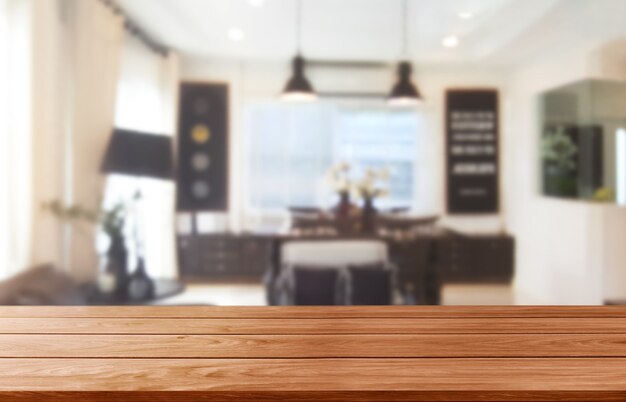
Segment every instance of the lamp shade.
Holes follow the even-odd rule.
[[[166,180],[173,179],[173,146],[171,138],[163,135],[158,135],[120,129],[114,129],[101,168],[101,173],[112,174],[119,174],[140,177],[147,177]]]
[[[388,99],[388,104],[396,106],[411,106],[419,104],[423,101],[421,94],[411,80],[412,67],[409,62],[400,62],[398,68],[398,82],[393,87],[390,95]]]
[[[299,55],[293,59],[293,75],[288,81],[281,97],[283,100],[304,101],[315,100],[317,96],[311,84],[304,74],[305,62],[304,58]]]

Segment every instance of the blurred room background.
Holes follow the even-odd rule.
[[[310,305],[453,304],[626,304],[626,1],[617,0],[0,0],[0,304]]]

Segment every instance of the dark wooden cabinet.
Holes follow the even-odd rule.
[[[439,275],[443,282],[458,282],[473,283],[496,282],[511,282],[514,272],[514,239],[506,235],[473,235],[473,236],[454,234],[438,242],[437,249],[437,262]]]
[[[423,272],[428,269],[429,262],[429,256],[430,242],[426,240],[412,240],[408,241],[388,241],[389,253],[390,260],[398,269],[398,279],[403,282],[415,280]]]
[[[390,260],[397,267],[397,285],[406,297],[412,296],[414,303],[423,304],[438,304],[438,297],[429,295],[435,294],[439,294],[440,285],[437,278],[432,249],[435,240],[428,238],[418,238],[407,240],[387,240]]]
[[[397,268],[397,278],[399,287],[405,291],[412,292],[417,300],[426,300],[431,304],[435,298],[432,289],[438,289],[441,283],[480,283],[493,282],[506,283],[512,281],[514,270],[514,239],[506,235],[466,235],[452,232],[437,236],[426,236],[403,240],[378,238],[388,243],[390,260]],[[219,234],[202,234],[193,236],[178,236],[179,263],[181,276],[184,280],[213,281],[259,281],[269,268],[278,264],[281,243],[293,239],[288,236],[281,236],[245,234],[241,235]]]
[[[259,281],[267,269],[270,262],[271,240],[254,236],[216,235],[197,235],[195,236],[179,236],[178,241],[179,262],[181,278],[191,280],[242,280]]]

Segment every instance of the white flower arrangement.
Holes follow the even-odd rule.
[[[330,168],[327,174],[327,180],[335,192],[340,193],[348,193],[352,192],[352,183],[349,176],[350,169],[350,165],[344,162],[342,162]]]
[[[390,172],[388,168],[376,169],[367,169],[360,180],[352,180],[350,173],[351,168],[349,164],[343,162],[330,168],[327,174],[327,179],[333,190],[339,193],[352,194],[364,199],[372,199],[389,195],[388,183],[390,176]]]
[[[371,169],[367,169],[362,179],[356,183],[356,189],[359,196],[364,199],[374,199],[380,197],[384,197],[389,195],[389,186],[388,184],[390,176],[389,169],[385,167],[377,170]]]

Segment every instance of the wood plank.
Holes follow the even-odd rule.
[[[251,319],[213,318],[202,319],[196,318],[68,318],[0,318],[0,334],[189,334],[219,335],[224,334],[250,334],[265,335],[294,334],[481,334],[512,334],[517,333],[536,334],[549,333],[590,334],[626,334],[626,318],[500,318],[496,319],[484,318],[381,318],[374,321],[367,318],[337,318]]]
[[[47,306],[35,307],[6,307],[0,307],[0,317],[7,318],[68,318],[72,317],[113,318],[243,318],[257,319],[270,318],[280,319],[295,318],[420,318],[531,318],[626,318],[626,306],[444,306],[323,306],[307,307],[301,306],[287,307],[179,306],[104,306],[54,307]]]
[[[214,358],[374,358],[397,357],[401,358],[444,357],[495,357],[499,358],[522,357],[626,357],[626,335],[573,335],[569,334],[547,335],[514,335],[277,335],[53,335],[0,335],[0,358]]]
[[[316,307],[296,308],[136,307],[124,308],[54,307],[0,308],[0,401],[154,401],[324,400],[331,401],[365,400],[388,401],[626,401],[626,308],[586,307]]]
[[[0,392],[22,391],[209,391],[265,392],[368,391],[501,391],[505,392],[528,391],[626,391],[626,358],[581,359],[576,358],[552,359],[393,359],[378,359],[134,359],[0,359]]]
[[[94,392],[69,391],[65,392],[0,392],[0,400],[4,402],[62,402],[69,401],[92,402],[130,401],[135,402],[236,402],[245,401],[266,402],[270,401],[327,402],[352,402],[356,401],[373,402],[498,402],[506,401],[515,402],[552,402],[557,401],[580,402],[623,402],[626,398],[626,392],[614,391],[552,391],[517,391],[513,392],[491,391],[398,391],[391,392],[383,391],[316,391],[312,392],[282,391],[249,392],[229,391],[213,391],[209,392],[189,391],[172,391],[110,392],[106,391]]]

